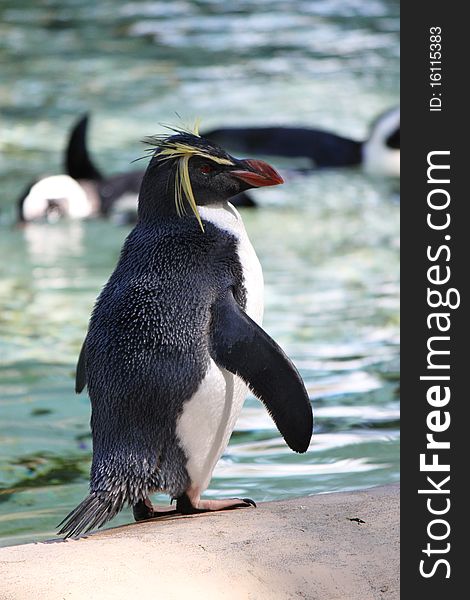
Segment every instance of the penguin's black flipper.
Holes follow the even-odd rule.
[[[86,346],[87,338],[85,338],[80,352],[76,369],[75,390],[77,394],[81,393],[87,384],[86,363]]]
[[[297,452],[304,452],[308,449],[313,430],[313,416],[310,401],[302,380],[296,368],[280,347],[249,317],[241,309],[235,300],[231,291],[219,298],[212,308],[211,341],[211,354],[214,362],[242,378],[252,391],[264,404],[289,447]]]
[[[85,113],[74,126],[71,132],[65,154],[65,172],[71,177],[76,180],[87,180],[98,181],[103,179],[103,176],[93,163],[89,155],[86,143],[86,139],[88,122],[88,113]]]

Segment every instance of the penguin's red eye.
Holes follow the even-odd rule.
[[[211,165],[207,164],[200,166],[200,171],[205,174],[207,174],[213,171],[213,167]]]

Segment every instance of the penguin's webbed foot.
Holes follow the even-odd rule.
[[[186,515],[225,510],[230,510],[240,508],[256,507],[256,504],[253,500],[246,498],[241,499],[237,498],[222,500],[203,500],[196,498],[192,502],[186,493],[177,498],[176,507],[176,512],[180,514]]]
[[[252,500],[248,498],[237,498],[222,500],[204,500],[194,498],[192,502],[186,493],[185,493],[176,499],[176,508],[158,508],[154,507],[148,498],[140,501],[133,506],[133,513],[135,521],[154,519],[167,516],[188,515],[241,508],[256,507],[256,503]]]

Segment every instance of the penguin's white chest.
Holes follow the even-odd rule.
[[[247,393],[247,387],[240,378],[219,367],[211,360],[205,376],[194,396],[184,404],[183,411],[178,421],[176,432],[180,443],[188,459],[186,467],[193,486],[199,489],[200,494],[208,486],[216,463],[227,446]],[[238,256],[243,269],[244,285],[246,292],[246,313],[261,326],[264,305],[263,298],[264,286],[261,266],[249,239],[239,213],[232,205],[221,207],[198,207],[202,218],[233,234],[238,239]]]

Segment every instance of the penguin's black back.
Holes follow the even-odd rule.
[[[237,253],[236,237],[205,221],[203,234],[195,218],[166,218],[164,224],[138,224],[126,240],[117,267],[97,300],[91,319],[86,343],[88,387],[92,405],[93,456],[91,491],[110,490],[125,484],[129,501],[142,499],[144,489],[163,489],[175,498],[188,487],[188,476],[185,468],[186,458],[176,439],[176,422],[185,402],[193,396],[203,379],[209,364],[209,333],[212,305],[222,292],[232,287],[239,306],[245,306],[242,268]]]
[[[205,137],[223,146],[241,152],[262,155],[271,155],[290,158],[305,157],[311,159],[313,167],[335,167],[359,165],[362,159],[362,142],[357,141],[325,131],[316,129],[295,127],[252,127],[242,128],[235,127],[217,129],[204,133]]]
[[[103,216],[108,216],[113,208],[114,203],[126,194],[133,194],[138,195],[144,174],[144,171],[134,171],[108,177],[97,183],[97,188],[100,199],[100,211]]]

